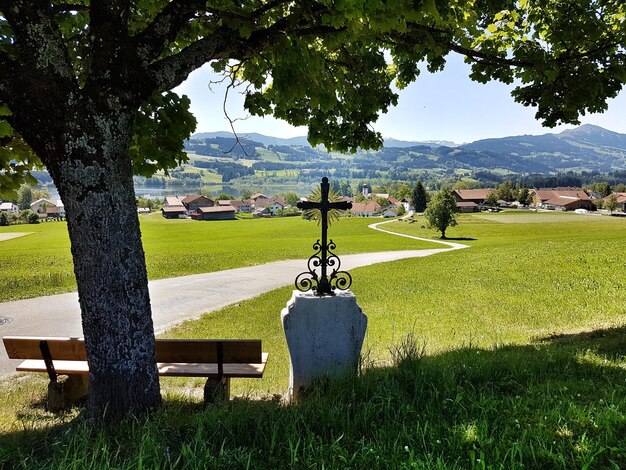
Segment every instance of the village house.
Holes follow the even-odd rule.
[[[216,205],[218,206],[203,207],[199,207],[191,214],[191,218],[195,220],[231,220],[236,219],[236,209],[231,206],[224,206]]]
[[[266,209],[274,216],[278,214],[285,208],[286,204],[284,197],[274,197],[272,198],[258,198],[255,200],[254,207],[255,210],[259,210]]]
[[[30,210],[38,215],[40,219],[51,218],[65,218],[65,211],[63,202],[60,200],[55,200],[44,198],[42,198],[30,204]]]
[[[249,213],[253,210],[249,201],[239,200],[219,200],[215,202],[217,202],[219,206],[225,206],[223,207],[229,206],[234,207],[237,213]]]
[[[371,217],[378,214],[382,208],[379,203],[372,201],[364,203],[353,203],[351,211],[352,215],[358,217]]]
[[[382,216],[385,218],[391,218],[396,217],[398,216],[398,212],[396,208],[389,207],[382,212]]]
[[[15,214],[19,213],[19,209],[17,205],[11,202],[3,202],[5,203],[0,203],[0,212],[4,212],[7,214]]]
[[[482,189],[474,189],[464,190],[456,189],[452,191],[457,203],[466,203],[471,202],[475,204],[479,207],[485,204],[485,199],[492,193],[496,191],[494,189],[486,188]]]
[[[165,207],[184,207],[184,205],[181,200],[178,196],[166,196],[165,199]]]
[[[540,208],[551,210],[563,211],[580,209],[593,210],[594,207],[590,197],[581,189],[567,187],[565,188],[551,188],[533,189],[529,192],[532,197],[534,206]]]
[[[192,215],[197,209],[211,207],[215,206],[215,202],[207,197],[200,195],[190,195],[182,199],[182,203],[186,209],[188,215]]]
[[[168,219],[172,219],[185,218],[187,214],[186,208],[182,205],[178,206],[164,206],[161,210],[163,217]]]
[[[464,213],[480,212],[480,206],[476,202],[470,201],[459,201],[461,202],[456,202],[456,208],[457,212]]]

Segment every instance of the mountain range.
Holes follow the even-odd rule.
[[[626,135],[595,126],[586,124],[557,134],[525,135],[486,139],[460,145],[447,141],[436,141],[420,142],[386,139],[384,147],[378,151],[359,151],[356,155],[344,157],[344,163],[352,162],[354,168],[374,166],[382,171],[402,169],[411,170],[454,170],[463,169],[471,171],[494,170],[520,174],[537,173],[546,174],[570,171],[607,172],[626,170]],[[304,136],[286,139],[251,133],[240,136],[253,152],[259,150],[260,159],[264,160],[269,151],[275,153],[274,161],[303,162],[330,162],[334,157],[320,148],[311,148]],[[232,133],[224,132],[196,133],[188,144],[189,149],[199,142],[233,140]]]

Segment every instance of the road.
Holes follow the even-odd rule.
[[[185,320],[197,318],[204,313],[212,312],[230,304],[252,298],[271,290],[291,284],[299,273],[306,270],[306,260],[287,260],[230,270],[150,281],[149,286],[155,332],[162,332]],[[0,336],[44,336],[81,337],[82,333],[78,295],[74,292],[70,293],[0,303]],[[399,236],[442,244],[442,248],[367,253],[341,256],[342,270],[348,270],[378,263],[428,256],[443,252],[464,248],[468,245],[438,241],[390,232],[379,227],[394,220],[369,225],[372,229]],[[0,376],[12,373],[19,360],[9,360],[3,346],[0,350]]]

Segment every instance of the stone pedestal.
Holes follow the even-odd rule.
[[[340,291],[336,295],[317,297],[311,292],[294,291],[291,299],[282,311],[281,318],[285,333],[290,356],[290,374],[289,391],[292,398],[297,398],[301,391],[312,383],[314,378],[321,376],[336,376],[348,373],[356,373],[367,326],[367,318],[358,305],[352,291]]]

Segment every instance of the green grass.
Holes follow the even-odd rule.
[[[0,411],[0,466],[18,468],[434,468],[624,468],[626,464],[626,284],[623,243],[626,221],[607,217],[563,217],[553,222],[554,214],[502,213],[487,217],[462,216],[460,225],[447,233],[471,248],[423,258],[353,269],[353,290],[369,320],[363,374],[358,378],[321,384],[315,393],[299,404],[287,405],[271,397],[284,393],[288,379],[288,359],[279,313],[291,295],[291,288],[279,289],[181,325],[163,336],[261,338],[270,358],[264,379],[233,382],[234,393],[243,397],[228,404],[202,408],[199,404],[202,380],[162,380],[167,405],[148,420],[129,420],[122,426],[100,430],[75,421],[78,410],[55,416],[42,409],[46,378],[15,377],[0,382],[4,403]],[[434,234],[417,223],[395,222],[385,228],[428,238]]]
[[[187,220],[166,220],[156,213],[141,218],[141,227],[149,279],[158,279],[249,266],[284,259],[305,259],[312,254],[312,244],[319,235],[319,227],[298,217],[206,222]],[[0,227],[0,233],[31,231],[35,233],[21,238],[0,242],[0,301],[6,301],[72,291],[76,289],[66,224],[62,222]],[[339,254],[402,249],[417,249],[431,247],[428,243],[413,241],[382,234],[367,228],[375,219],[346,218],[332,225],[329,234],[337,244]]]

